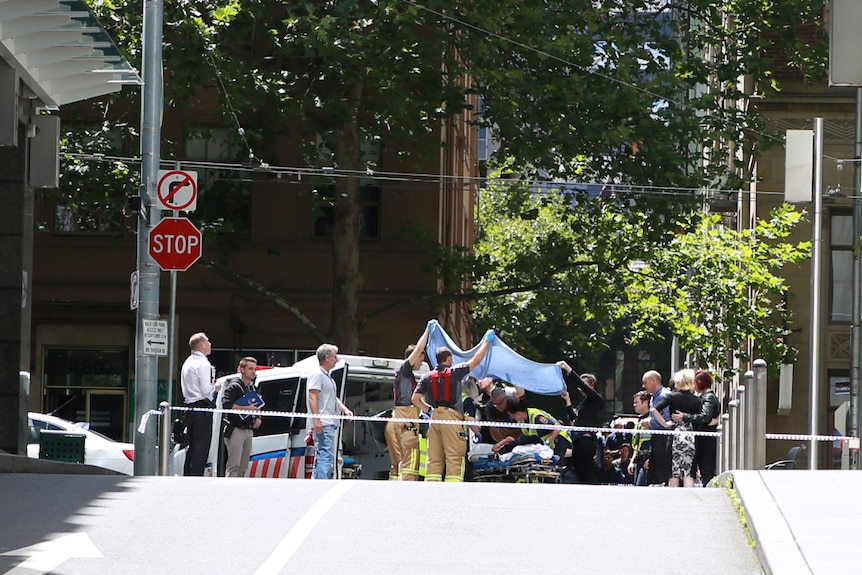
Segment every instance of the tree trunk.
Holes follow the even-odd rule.
[[[363,279],[360,267],[360,252],[361,210],[359,192],[359,179],[354,177],[338,178],[336,185],[336,196],[334,204],[334,223],[332,240],[333,252],[333,270],[332,309],[330,335],[332,342],[346,353],[357,353],[359,346],[358,311]],[[335,144],[335,157],[340,169],[360,170],[360,143],[358,125],[354,122],[345,126],[342,133]]]

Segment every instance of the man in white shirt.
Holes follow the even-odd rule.
[[[321,369],[310,376],[307,383],[307,401],[309,412],[318,416],[312,418],[310,423],[316,450],[312,479],[332,479],[336,451],[335,440],[339,420],[325,417],[327,415],[336,415],[339,410],[345,415],[352,416],[353,412],[342,403],[338,396],[337,387],[330,374],[338,360],[337,356],[338,348],[330,344],[322,344],[315,353]]]
[[[185,361],[181,370],[181,385],[185,406],[191,408],[215,408],[214,396],[218,389],[214,381],[214,371],[206,356],[211,353],[211,343],[205,333],[200,332],[191,336],[189,343],[192,353]],[[184,476],[202,476],[207,462],[212,435],[213,411],[186,411],[184,417],[187,432],[188,444],[184,466]]]

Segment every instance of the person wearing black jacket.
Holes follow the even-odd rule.
[[[718,420],[721,410],[719,401],[712,389],[714,381],[712,375],[707,370],[697,370],[695,377],[695,388],[700,397],[701,403],[701,412],[697,414],[690,414],[677,411],[671,415],[672,421],[691,423],[694,431],[706,431],[713,432],[717,431]],[[695,457],[692,472],[693,476],[699,470],[702,485],[706,486],[715,476],[717,457],[717,436],[695,436]]]
[[[229,413],[224,415],[225,430],[224,439],[228,454],[226,469],[226,477],[244,477],[248,467],[252,444],[253,430],[258,428],[261,424],[261,417]],[[252,357],[243,357],[239,363],[240,377],[231,379],[226,383],[222,400],[222,409],[258,411],[261,406],[244,402],[236,403],[243,397],[251,391],[256,377],[257,360]]]
[[[675,423],[671,420],[665,419],[661,412],[666,409],[671,413],[678,411],[690,414],[698,414],[701,410],[701,401],[693,392],[695,388],[695,372],[691,369],[684,369],[675,373],[672,380],[674,385],[674,390],[663,394],[660,400],[654,401],[650,411],[651,417],[661,426],[667,428],[674,428],[675,432],[683,432],[674,434],[671,444],[671,475],[668,481],[668,486],[675,487],[694,487],[694,481],[691,475],[695,451],[695,442],[692,434],[684,432],[692,430],[692,424],[684,422]]]
[[[568,391],[561,392],[566,404],[566,413],[573,426],[596,428],[600,426],[602,414],[604,409],[604,399],[596,390],[596,379],[594,375],[588,374],[577,375],[565,361],[561,361],[556,364],[562,368],[567,386],[576,386],[583,398],[577,407],[573,406]],[[599,484],[596,461],[597,445],[596,433],[590,431],[579,431],[575,430],[571,432],[572,442],[572,466],[579,483],[586,484]]]

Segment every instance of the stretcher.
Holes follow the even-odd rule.
[[[526,453],[513,456],[510,460],[501,461],[496,454],[487,454],[471,458],[474,480],[478,482],[510,482],[533,483],[561,483],[562,470],[559,466],[558,457],[544,458],[536,453]]]

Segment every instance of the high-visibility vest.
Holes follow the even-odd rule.
[[[555,425],[557,422],[551,415],[541,409],[533,408],[527,408],[528,419],[528,423],[533,424],[537,424],[538,417],[545,417],[550,425]],[[522,434],[529,435],[544,436],[550,434],[552,430],[532,428],[527,428],[522,429]],[[561,430],[558,436],[565,437],[571,444],[572,440],[568,430]],[[554,442],[550,443],[550,447],[553,447],[556,442],[554,439]]]

